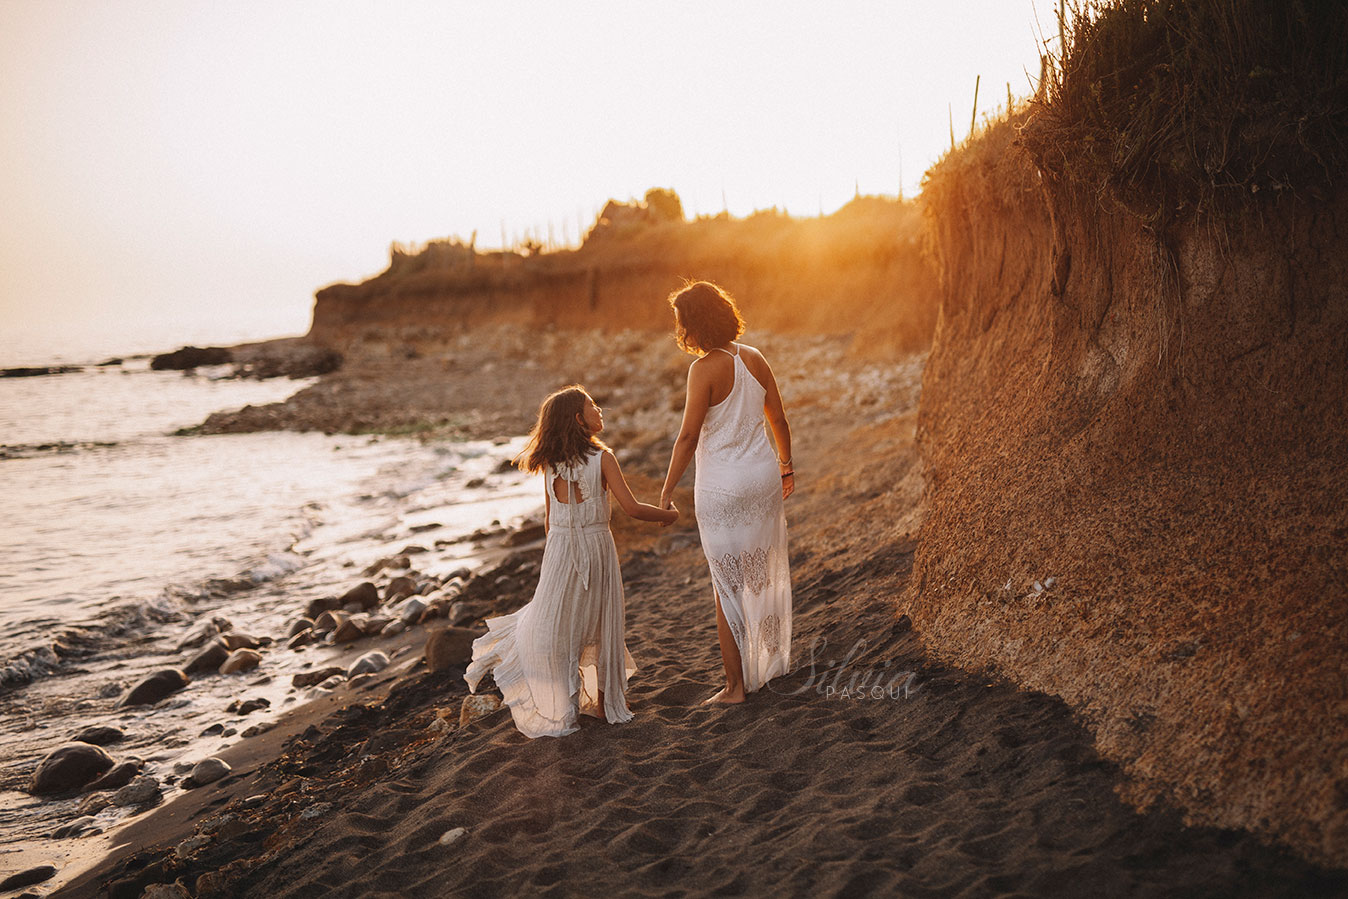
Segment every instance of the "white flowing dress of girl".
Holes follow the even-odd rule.
[[[612,452],[594,437],[603,426],[602,412],[581,388],[573,387],[557,392],[544,403],[533,443],[544,458],[559,444],[548,431],[582,428],[580,459],[544,463],[547,534],[539,581],[531,601],[513,614],[487,620],[488,633],[476,640],[465,678],[472,693],[490,670],[518,729],[528,737],[563,736],[577,730],[577,714],[587,714],[615,724],[632,719],[625,697],[628,678],[637,668],[625,646],[624,593],[616,548],[609,526],[610,508],[606,483],[627,513],[638,519],[671,523],[678,513],[635,501]],[[536,450],[529,461],[543,462]]]

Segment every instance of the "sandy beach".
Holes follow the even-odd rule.
[[[922,356],[888,370],[885,403],[864,392],[792,396],[800,486],[789,507],[796,620],[792,671],[739,708],[701,707],[715,686],[719,665],[705,563],[688,515],[667,532],[615,516],[627,598],[628,644],[640,668],[630,687],[634,721],[615,727],[585,718],[581,732],[565,739],[526,740],[502,710],[460,726],[463,664],[429,672],[422,654],[429,623],[377,644],[395,659],[379,676],[288,712],[272,730],[225,752],[230,777],[178,796],[116,833],[109,854],[57,893],[63,896],[138,896],[151,884],[179,884],[189,896],[702,895],[919,895],[942,896],[1330,895],[1348,892],[1346,873],[1316,867],[1245,832],[1186,826],[1181,813],[1159,804],[1142,814],[1118,798],[1121,773],[1096,753],[1090,733],[1061,701],[996,678],[936,665],[895,605],[911,574],[924,489],[914,439]],[[520,547],[474,579],[469,594],[489,616],[527,602],[541,547]],[[823,366],[829,348],[777,337],[768,342],[787,386],[806,369],[862,384],[874,373],[863,359]],[[638,495],[652,494],[663,459],[659,453],[625,462]],[[621,410],[609,414],[615,434],[625,427]],[[391,379],[373,392],[399,390]]]

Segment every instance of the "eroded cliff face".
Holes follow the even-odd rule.
[[[510,325],[533,330],[583,329],[669,331],[672,323],[666,297],[687,279],[715,280],[737,297],[751,331],[802,334],[857,335],[857,346],[883,352],[907,352],[927,346],[936,314],[935,283],[921,256],[921,217],[912,203],[861,197],[832,216],[805,220],[765,212],[742,220],[719,218],[610,228],[590,238],[581,249],[526,256],[499,253],[435,254],[430,248],[419,257],[402,256],[388,272],[358,285],[336,284],[318,291],[310,338],[347,354],[368,355],[434,352],[481,324]]]
[[[1047,180],[1014,140],[1014,121],[1003,123],[932,171],[924,194],[933,257],[941,277],[941,307],[924,383],[918,437],[926,465],[929,508],[915,559],[915,586],[901,602],[935,652],[961,665],[999,670],[1027,686],[1058,694],[1083,712],[1105,753],[1125,765],[1128,797],[1143,806],[1159,798],[1176,803],[1195,820],[1254,829],[1324,863],[1348,865],[1348,400],[1348,204],[1343,197],[1273,201],[1157,234],[1108,199]]]

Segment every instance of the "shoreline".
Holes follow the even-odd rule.
[[[6,837],[0,879],[43,863],[74,869],[90,853],[101,855],[123,826],[140,818],[145,807],[117,802],[103,812],[118,785],[38,797],[27,792],[38,759],[89,725],[120,732],[101,743],[119,764],[135,762],[139,774],[158,780],[154,803],[180,795],[176,762],[218,755],[217,745],[243,730],[243,745],[259,738],[247,732],[269,728],[269,720],[322,688],[287,689],[294,673],[336,665],[345,671],[359,655],[382,648],[395,653],[401,643],[367,635],[354,642],[287,652],[287,625],[305,612],[306,601],[343,593],[360,581],[374,581],[385,598],[392,578],[414,575],[421,590],[444,588],[459,568],[486,566],[510,551],[496,545],[508,532],[493,516],[509,523],[541,512],[541,497],[517,497],[519,477],[500,468],[512,449],[508,440],[426,447],[410,441],[373,438],[340,442],[372,463],[320,512],[311,502],[287,507],[306,520],[280,544],[243,566],[205,566],[185,581],[145,578],[146,596],[109,589],[86,590],[89,602],[66,611],[72,618],[54,617],[11,631],[20,662],[36,647],[43,653],[25,677],[0,692],[7,720],[2,783]],[[114,708],[117,697],[153,670],[184,667],[202,648],[187,641],[192,634],[224,615],[233,622],[226,635],[261,642],[262,664],[248,673],[217,676],[213,671],[191,673],[188,687],[149,707]],[[220,444],[253,446],[260,441],[305,442],[299,435],[262,435],[219,440]],[[56,841],[50,834],[85,818],[81,836]],[[218,543],[211,559],[234,558],[233,544]],[[381,571],[365,570],[374,557],[394,560]],[[148,443],[190,445],[171,436],[153,436]],[[253,709],[234,710],[232,700],[247,700]],[[44,886],[49,890],[68,875],[60,872]],[[60,614],[54,606],[29,615]],[[24,606],[11,613],[22,619]]]
[[[1083,883],[1105,895],[1164,894],[1182,888],[1275,895],[1348,891],[1348,873],[1316,867],[1245,832],[1185,826],[1180,813],[1160,805],[1140,813],[1117,799],[1123,774],[1095,751],[1092,736],[1061,701],[1000,680],[935,664],[893,604],[908,585],[925,487],[914,445],[922,357],[888,367],[891,378],[872,391],[831,392],[832,382],[865,382],[867,366],[831,356],[828,344],[772,337],[769,348],[791,412],[802,484],[788,506],[797,623],[792,672],[735,709],[705,710],[719,665],[690,495],[675,498],[686,515],[667,533],[614,516],[627,598],[628,643],[639,666],[629,693],[636,720],[615,728],[587,720],[580,733],[560,740],[527,741],[503,711],[459,727],[463,665],[431,674],[419,660],[417,635],[397,638],[412,649],[360,692],[294,711],[294,721],[237,750],[248,757],[228,783],[201,788],[144,816],[124,830],[124,843],[54,895],[95,896],[106,881],[180,881],[193,896],[405,895],[567,893],[578,884],[642,895],[773,890],[886,894],[917,891],[1078,895]],[[625,405],[621,392],[609,425],[637,495],[657,491],[667,449],[658,435],[630,425],[677,414]],[[905,671],[898,695],[856,696],[837,675],[844,669],[868,681]],[[528,577],[494,588],[493,615],[528,601]],[[600,390],[622,390],[621,372],[590,370]],[[746,852],[757,852],[763,863],[744,870]]]
[[[425,640],[426,627],[414,627],[389,637],[376,637],[360,644],[362,652],[382,651],[391,659],[390,665],[372,677],[347,680],[328,692],[306,699],[269,722],[266,731],[247,739],[238,739],[225,749],[211,755],[230,765],[230,773],[220,780],[178,794],[147,812],[132,818],[107,835],[99,835],[105,849],[79,865],[52,895],[99,895],[99,875],[120,865],[144,846],[193,830],[196,819],[214,807],[254,795],[251,790],[259,770],[280,757],[292,740],[355,703],[381,702],[389,692],[411,669],[422,664],[421,650]],[[496,566],[485,560],[479,571],[492,577]],[[498,558],[521,550],[497,551],[489,554]]]

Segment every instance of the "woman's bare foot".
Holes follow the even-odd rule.
[[[745,702],[746,697],[743,692],[731,693],[728,688],[723,688],[711,697],[703,701],[703,705],[722,704],[737,704]]]

